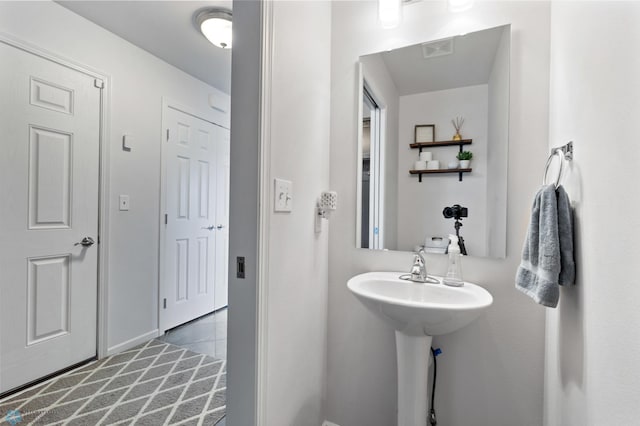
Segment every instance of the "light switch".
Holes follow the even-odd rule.
[[[292,210],[293,197],[292,188],[292,182],[283,179],[275,178],[274,203],[274,211],[279,212],[291,212]]]
[[[128,211],[130,207],[130,202],[129,195],[120,195],[119,198],[119,210],[122,211]]]
[[[134,139],[132,135],[123,135],[123,139],[122,146],[123,151],[130,152],[134,143]]]

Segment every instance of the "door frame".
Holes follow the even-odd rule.
[[[109,172],[110,156],[108,144],[103,142],[110,140],[110,122],[111,76],[107,74],[78,62],[62,56],[4,32],[0,32],[0,42],[10,46],[81,73],[103,82],[104,86],[100,93],[99,153],[98,188],[98,212],[97,277],[97,332],[96,355],[99,359],[107,356],[108,342],[108,323],[107,319],[108,307],[108,263],[109,243],[108,239],[109,219]]]
[[[166,205],[166,174],[165,172],[167,164],[167,136],[166,131],[168,123],[166,115],[167,109],[171,108],[178,111],[221,128],[229,130],[229,128],[215,122],[213,118],[209,118],[210,112],[203,109],[194,108],[183,104],[167,96],[162,96],[161,129],[160,177],[159,212],[159,238],[158,261],[158,298],[157,302],[158,309],[157,313],[158,335],[162,335],[165,331],[161,319],[163,308],[162,300],[164,286],[166,286],[163,268],[163,262],[165,254],[166,234],[166,230],[164,220],[164,216],[167,212]]]

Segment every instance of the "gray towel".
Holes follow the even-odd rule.
[[[575,267],[573,257],[573,221],[570,203],[567,195],[563,188],[559,187],[557,191],[554,185],[546,185],[541,188],[536,195],[532,209],[532,216],[523,250],[522,259],[516,275],[516,288],[533,298],[537,303],[550,307],[557,307],[559,295],[559,285],[573,283],[575,275]]]
[[[573,221],[573,212],[569,198],[563,187],[559,186],[556,191],[557,195],[558,223],[558,230],[560,246],[560,250],[561,268],[559,278],[559,285],[575,284],[575,278],[574,244]]]

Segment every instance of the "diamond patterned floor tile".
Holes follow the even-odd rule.
[[[17,410],[22,417],[22,424],[44,425],[48,426],[139,425],[159,426],[168,423],[187,426],[202,424],[213,426],[225,413],[226,395],[225,362],[171,345],[158,340],[152,340],[136,348],[90,364],[60,376],[52,381],[28,389],[22,393],[0,400],[0,425],[5,426],[4,417],[9,410]]]

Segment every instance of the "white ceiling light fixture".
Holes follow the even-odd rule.
[[[400,23],[402,19],[402,6],[403,0],[378,0],[378,18],[381,24],[382,28],[387,29],[391,29],[397,27]]]
[[[474,3],[474,0],[448,0],[449,10],[449,11],[454,13],[461,12],[471,9]]]
[[[225,49],[231,49],[232,45],[232,15],[231,11],[224,9],[213,8],[203,10],[197,13],[195,17],[196,26],[209,41],[216,46]]]

